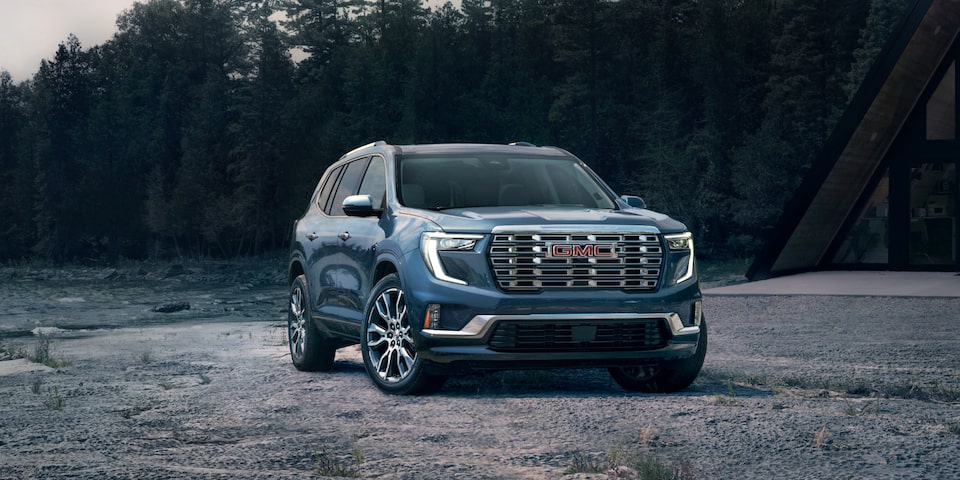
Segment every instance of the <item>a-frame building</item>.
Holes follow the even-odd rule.
[[[960,28],[960,0],[917,0],[902,19],[804,180],[785,210],[777,226],[746,275],[753,280],[817,269],[960,270],[960,194],[960,110],[958,104],[960,48],[957,39]]]

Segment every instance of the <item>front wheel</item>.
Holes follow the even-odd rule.
[[[701,319],[700,336],[695,354],[689,358],[667,364],[663,366],[631,366],[610,368],[609,373],[616,383],[626,390],[650,393],[664,393],[675,392],[687,388],[697,377],[702,367],[705,357],[707,346],[707,327],[705,319]]]
[[[427,374],[414,344],[413,335],[404,292],[397,275],[391,273],[377,283],[367,303],[362,331],[361,350],[365,368],[368,374],[378,388],[387,393],[402,395],[410,395],[430,392],[439,389],[443,382],[443,377]]]

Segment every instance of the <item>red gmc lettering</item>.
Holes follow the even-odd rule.
[[[601,244],[599,245],[593,245],[589,244],[577,245],[556,244],[551,246],[551,257],[614,257],[614,246]]]

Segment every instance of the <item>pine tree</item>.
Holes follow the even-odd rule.
[[[85,54],[77,37],[71,35],[65,43],[61,43],[52,61],[44,60],[34,78],[33,108],[37,113],[38,126],[36,144],[31,147],[36,160],[37,176],[35,180],[37,199],[35,220],[38,234],[38,242],[33,249],[44,257],[59,261],[73,259],[85,254],[84,246],[91,241],[84,220],[89,211],[89,199],[81,195],[86,174],[80,161],[81,139],[89,104],[88,85],[89,72]]]
[[[34,228],[32,216],[33,204],[32,191],[29,187],[35,177],[35,171],[23,145],[27,129],[27,111],[23,91],[27,89],[27,85],[18,86],[13,83],[11,75],[5,70],[0,70],[0,186],[0,218],[4,219],[0,226],[0,259],[9,258],[21,258],[29,255],[31,246],[35,243]]]

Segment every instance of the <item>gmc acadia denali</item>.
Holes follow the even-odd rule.
[[[380,141],[348,152],[324,173],[304,214],[294,224],[289,267],[290,295],[288,330],[292,363],[302,371],[331,370],[337,348],[359,343],[366,371],[378,389],[398,395],[436,391],[446,376],[464,369],[530,369],[605,366],[619,386],[631,391],[668,392],[686,388],[699,374],[707,348],[707,329],[701,310],[701,294],[692,238],[683,223],[646,209],[639,197],[619,197],[582,162],[565,150],[522,143],[506,145],[452,144],[397,146]]]

